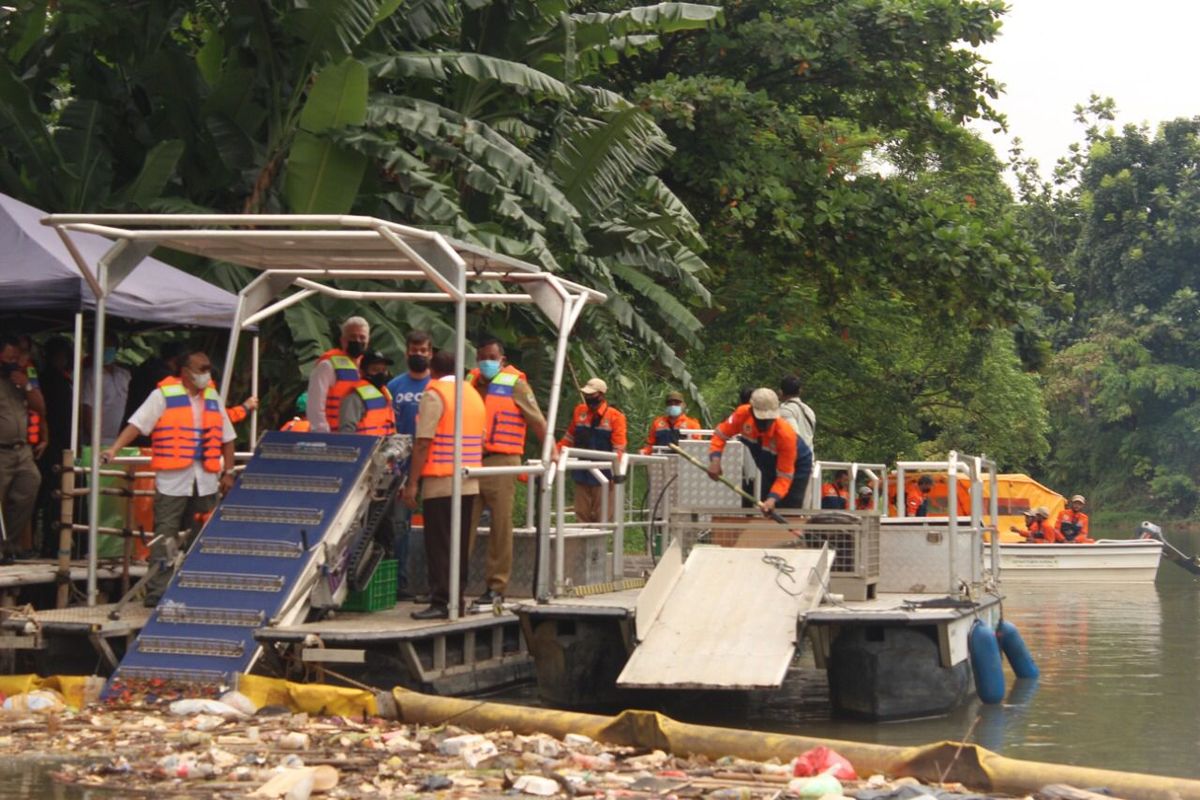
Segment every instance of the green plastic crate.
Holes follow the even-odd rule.
[[[396,604],[397,582],[397,560],[383,560],[379,564],[364,590],[356,592],[350,591],[341,606],[341,610],[359,612],[375,612],[393,608]]]

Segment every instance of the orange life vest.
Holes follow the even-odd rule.
[[[395,419],[390,396],[385,391],[364,380],[354,389],[364,403],[364,414],[357,423],[356,432],[360,434],[379,436],[389,436],[395,433]]]
[[[223,426],[220,397],[211,384],[203,391],[203,408],[200,428],[195,426],[189,393],[178,377],[169,376],[157,385],[166,402],[166,408],[151,433],[152,447],[151,469],[158,471],[183,469],[200,460],[205,471],[216,473],[221,469],[222,440]]]
[[[511,365],[506,365],[488,384],[484,401],[486,421],[486,437],[484,448],[487,453],[524,454],[527,425],[523,414],[513,399],[518,380],[525,380],[525,374]],[[470,373],[470,384],[478,389],[477,381],[482,379],[477,368]]]
[[[324,411],[330,431],[337,431],[341,400],[356,387],[361,378],[360,372],[356,361],[340,348],[334,348],[325,352],[318,360],[318,364],[328,360],[334,369],[335,381],[329,388],[324,405]]]
[[[311,423],[305,418],[296,417],[286,422],[281,428],[280,431],[307,432],[311,431]]]
[[[422,477],[444,477],[453,475],[455,394],[453,382],[436,380],[431,381],[426,390],[436,392],[443,402],[443,412],[438,423],[430,452],[422,472]],[[482,459],[486,414],[484,403],[478,392],[469,386],[464,386],[463,395],[464,405],[462,411],[462,467],[478,467],[482,465]]]

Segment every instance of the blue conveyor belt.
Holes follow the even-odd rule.
[[[327,537],[348,546],[353,532],[344,529],[360,516],[346,505],[363,503],[363,493],[354,490],[371,477],[369,464],[380,439],[360,435],[271,432],[266,433],[233,489],[222,500],[189,551],[158,606],[110,680],[109,688],[137,680],[156,679],[205,683],[229,683],[252,665],[260,649],[252,634],[277,616],[297,593],[305,594],[296,601],[304,612],[316,566],[311,562]]]

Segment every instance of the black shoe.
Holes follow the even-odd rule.
[[[471,603],[470,610],[473,613],[477,613],[489,611],[497,604],[502,604],[504,599],[502,595],[489,589]]]
[[[431,605],[423,610],[411,612],[410,616],[414,619],[419,620],[449,619],[448,607],[439,605]]]

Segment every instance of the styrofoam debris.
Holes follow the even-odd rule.
[[[552,779],[541,776],[527,774],[519,777],[513,784],[513,789],[526,794],[548,797],[553,796],[559,792],[559,784]]]
[[[196,698],[190,698],[175,701],[170,704],[169,709],[170,713],[177,716],[189,716],[197,714],[206,714],[219,716],[228,719],[244,718],[249,715],[232,706],[216,700]]]

